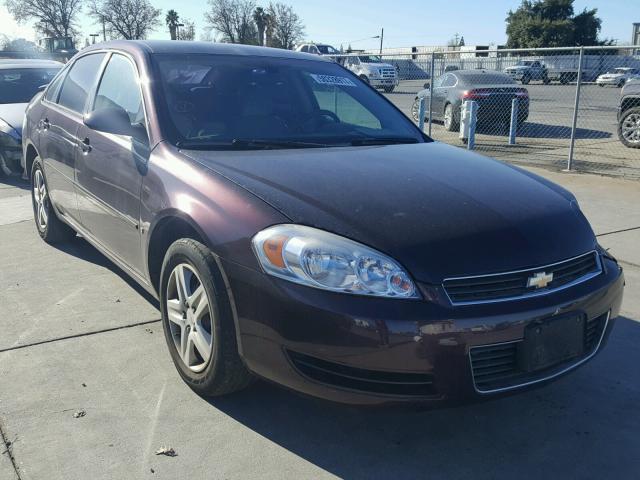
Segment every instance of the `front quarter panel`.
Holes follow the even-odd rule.
[[[213,253],[227,260],[252,268],[260,268],[251,248],[251,239],[259,231],[273,224],[288,222],[287,218],[249,192],[200,164],[186,157],[173,147],[163,142],[152,153],[143,182],[141,196],[141,223],[145,258],[148,258],[149,242],[153,235],[155,227],[164,219],[169,216],[179,217],[188,221],[201,236]]]

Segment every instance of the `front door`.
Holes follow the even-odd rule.
[[[139,225],[140,207],[140,190],[149,154],[145,115],[137,70],[131,60],[123,55],[114,53],[109,59],[97,89],[95,98],[88,108],[89,112],[103,108],[121,108],[128,114],[132,127],[132,136],[111,134],[92,130],[84,125],[80,127],[78,134],[82,147],[78,162],[78,205],[83,226],[106,248],[139,273],[144,271]]]

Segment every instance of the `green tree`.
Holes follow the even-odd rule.
[[[264,46],[265,35],[265,31],[267,26],[268,19],[268,15],[262,7],[256,7],[253,13],[253,19],[256,25],[258,41],[258,45]]]
[[[296,44],[304,38],[304,32],[305,28],[302,22],[291,6],[279,3],[273,3],[269,5],[268,12],[273,21],[273,33],[272,46],[284,49],[293,49]]]
[[[523,0],[521,5],[514,11],[509,11],[506,20],[507,25],[506,32],[508,37],[507,48],[530,48],[601,45],[611,41],[601,41],[597,38],[601,28],[601,20],[596,16],[597,9],[586,10],[575,16],[573,6],[574,0]]]
[[[171,9],[166,13],[165,21],[169,29],[171,40],[177,40],[177,31],[178,25],[180,21],[178,13],[175,10]]]

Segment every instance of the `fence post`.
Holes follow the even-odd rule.
[[[469,105],[469,125],[467,147],[468,150],[474,150],[475,146],[475,137],[477,117],[478,105],[477,101],[468,101]]]
[[[432,100],[433,98],[433,91],[435,68],[435,53],[433,52],[431,53],[430,76],[430,93],[429,97],[428,120],[429,124],[428,129],[428,136],[431,136],[432,132],[432,118],[433,108],[432,110],[433,104]]]
[[[515,145],[516,141],[516,136],[518,125],[518,120],[519,100],[516,98],[512,100],[511,116],[509,138],[509,145]]]
[[[577,127],[577,122],[579,109],[580,95],[581,90],[582,76],[584,53],[584,47],[580,47],[579,51],[579,55],[577,79],[577,83],[573,116],[572,122],[572,126],[568,161],[566,170],[570,171],[572,168],[574,152],[575,139]]]
[[[424,97],[420,97],[419,102],[418,114],[419,118],[419,127],[422,132],[424,131],[425,115],[425,97],[423,96]]]

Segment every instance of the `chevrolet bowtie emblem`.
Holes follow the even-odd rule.
[[[527,287],[530,288],[534,288],[538,289],[546,287],[552,281],[554,277],[553,273],[548,274],[545,272],[536,272],[533,276],[528,278]]]

